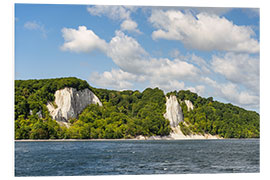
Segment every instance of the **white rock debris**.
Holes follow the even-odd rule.
[[[55,93],[55,103],[57,107],[54,107],[53,103],[49,102],[47,105],[48,111],[49,109],[50,114],[55,120],[65,122],[72,118],[77,118],[79,114],[83,111],[84,108],[91,104],[97,104],[101,106],[102,106],[102,104],[98,98],[93,92],[88,89],[86,89],[78,91],[74,88],[70,88],[66,87],[66,88],[59,90],[58,89]]]

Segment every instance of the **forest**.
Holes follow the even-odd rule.
[[[249,111],[231,104],[226,104],[216,101],[214,101],[212,97],[206,98],[201,97],[194,93],[182,90],[171,92],[166,94],[161,90],[157,88],[148,88],[141,92],[129,90],[121,91],[102,89],[91,87],[86,81],[71,77],[69,78],[43,79],[41,80],[15,80],[15,139],[108,139],[133,138],[140,135],[147,136],[165,136],[170,134],[171,130],[169,121],[162,116],[166,111],[166,95],[174,94],[180,103],[184,116],[184,121],[179,124],[182,132],[187,135],[194,134],[207,134],[218,135],[225,138],[260,138],[260,118],[258,113],[254,111]],[[93,105],[89,105],[77,118],[69,120],[69,127],[60,124],[52,119],[45,104],[54,101],[54,92],[65,87],[72,87],[78,90],[89,88],[101,101],[103,106]],[[194,109],[189,112],[183,100],[189,100],[194,104]]]

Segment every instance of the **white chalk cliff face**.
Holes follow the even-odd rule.
[[[47,106],[51,116],[52,116],[54,120],[66,122],[70,119],[73,118],[77,118],[79,114],[83,111],[84,108],[91,104],[97,104],[101,106],[102,106],[102,104],[98,98],[93,92],[88,89],[86,89],[78,91],[74,88],[68,88],[68,87],[63,89],[55,91],[55,103],[58,107],[56,109],[52,103],[48,103]]]
[[[184,100],[185,103],[188,109],[188,111],[195,109],[194,108],[194,107],[191,101],[189,100]]]
[[[183,122],[183,115],[181,107],[179,104],[177,99],[176,96],[172,95],[170,95],[169,99],[166,95],[166,114],[165,112],[164,117],[170,121],[170,126],[173,127],[177,127],[182,120]]]
[[[164,117],[170,121],[170,124],[172,131],[169,136],[164,137],[156,136],[147,138],[150,139],[220,139],[220,137],[216,135],[217,136],[214,136],[210,134],[206,134],[202,135],[198,134],[184,135],[181,130],[179,124],[180,122],[184,122],[185,123],[183,119],[183,113],[181,107],[178,102],[176,96],[172,95],[168,98],[167,96],[166,99],[166,112],[164,115]],[[187,100],[184,101],[187,106],[188,110],[193,110],[194,107],[191,101]],[[184,102],[179,102],[182,103]]]

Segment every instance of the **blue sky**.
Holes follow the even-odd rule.
[[[212,96],[216,100],[227,102],[249,109],[259,111],[259,83],[260,75],[259,62],[260,45],[259,9],[221,8],[155,7],[74,5],[53,5],[15,4],[15,79],[34,79],[64,77],[77,77],[88,81],[91,86],[103,88],[120,90],[127,89],[137,89],[141,91],[148,87],[159,87],[166,92],[183,89],[193,91],[204,97]]]

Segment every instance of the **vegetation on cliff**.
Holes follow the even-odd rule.
[[[74,78],[62,78],[58,79],[38,80],[15,81],[15,139],[37,139],[60,138],[116,138],[125,138],[134,137],[138,135],[150,136],[155,135],[169,135],[170,132],[169,121],[162,116],[165,112],[165,97],[162,91],[158,88],[152,89],[148,88],[142,92],[136,91],[116,91],[101,89],[96,89],[91,87],[84,81]],[[46,105],[48,101],[54,101],[54,91],[65,87],[73,87],[78,90],[88,88],[96,94],[102,102],[104,106],[91,105],[84,110],[77,119],[70,119],[71,126],[68,128],[61,126],[50,118]],[[37,112],[41,112],[43,117],[38,117]]]
[[[256,138],[260,136],[260,117],[258,113],[254,111],[248,111],[242,108],[235,106],[231,104],[225,104],[217,101],[213,101],[213,97],[207,98],[203,98],[194,93],[187,91],[180,90],[179,92],[174,92],[177,97],[180,100],[178,101],[189,100],[194,104],[194,110],[188,111],[185,103],[180,103],[183,110],[185,125],[183,123],[181,129],[187,129],[186,132],[190,131],[197,134],[203,134],[208,133],[214,135],[218,135],[222,137],[229,138]]]
[[[169,125],[169,121],[165,119],[163,115],[166,110],[165,104],[166,100],[163,91],[157,88],[154,89],[148,88],[142,92],[129,90],[125,91],[118,91],[94,88],[89,86],[87,82],[76,78],[60,78],[56,79],[32,80],[15,80],[15,139],[49,139],[76,138],[80,139],[99,138],[105,138],[109,139],[120,138],[131,138],[140,135],[148,136],[157,135],[164,136],[169,134],[171,130]],[[185,103],[180,103],[183,110],[184,118],[185,123],[180,123],[180,127],[185,134],[201,134],[208,133],[214,135],[219,135],[226,138],[244,138],[259,137],[259,114],[253,111],[248,111],[231,104],[226,104],[215,101],[211,98],[203,98],[192,92],[180,90],[169,94],[175,94],[179,101],[190,100],[194,106],[194,110],[188,111]],[[90,105],[80,114],[78,118],[69,120],[70,127],[63,126],[53,120],[49,114],[46,104],[54,101],[54,92],[65,87],[72,87],[81,90],[87,88],[94,92],[104,105],[102,106],[94,105]]]

